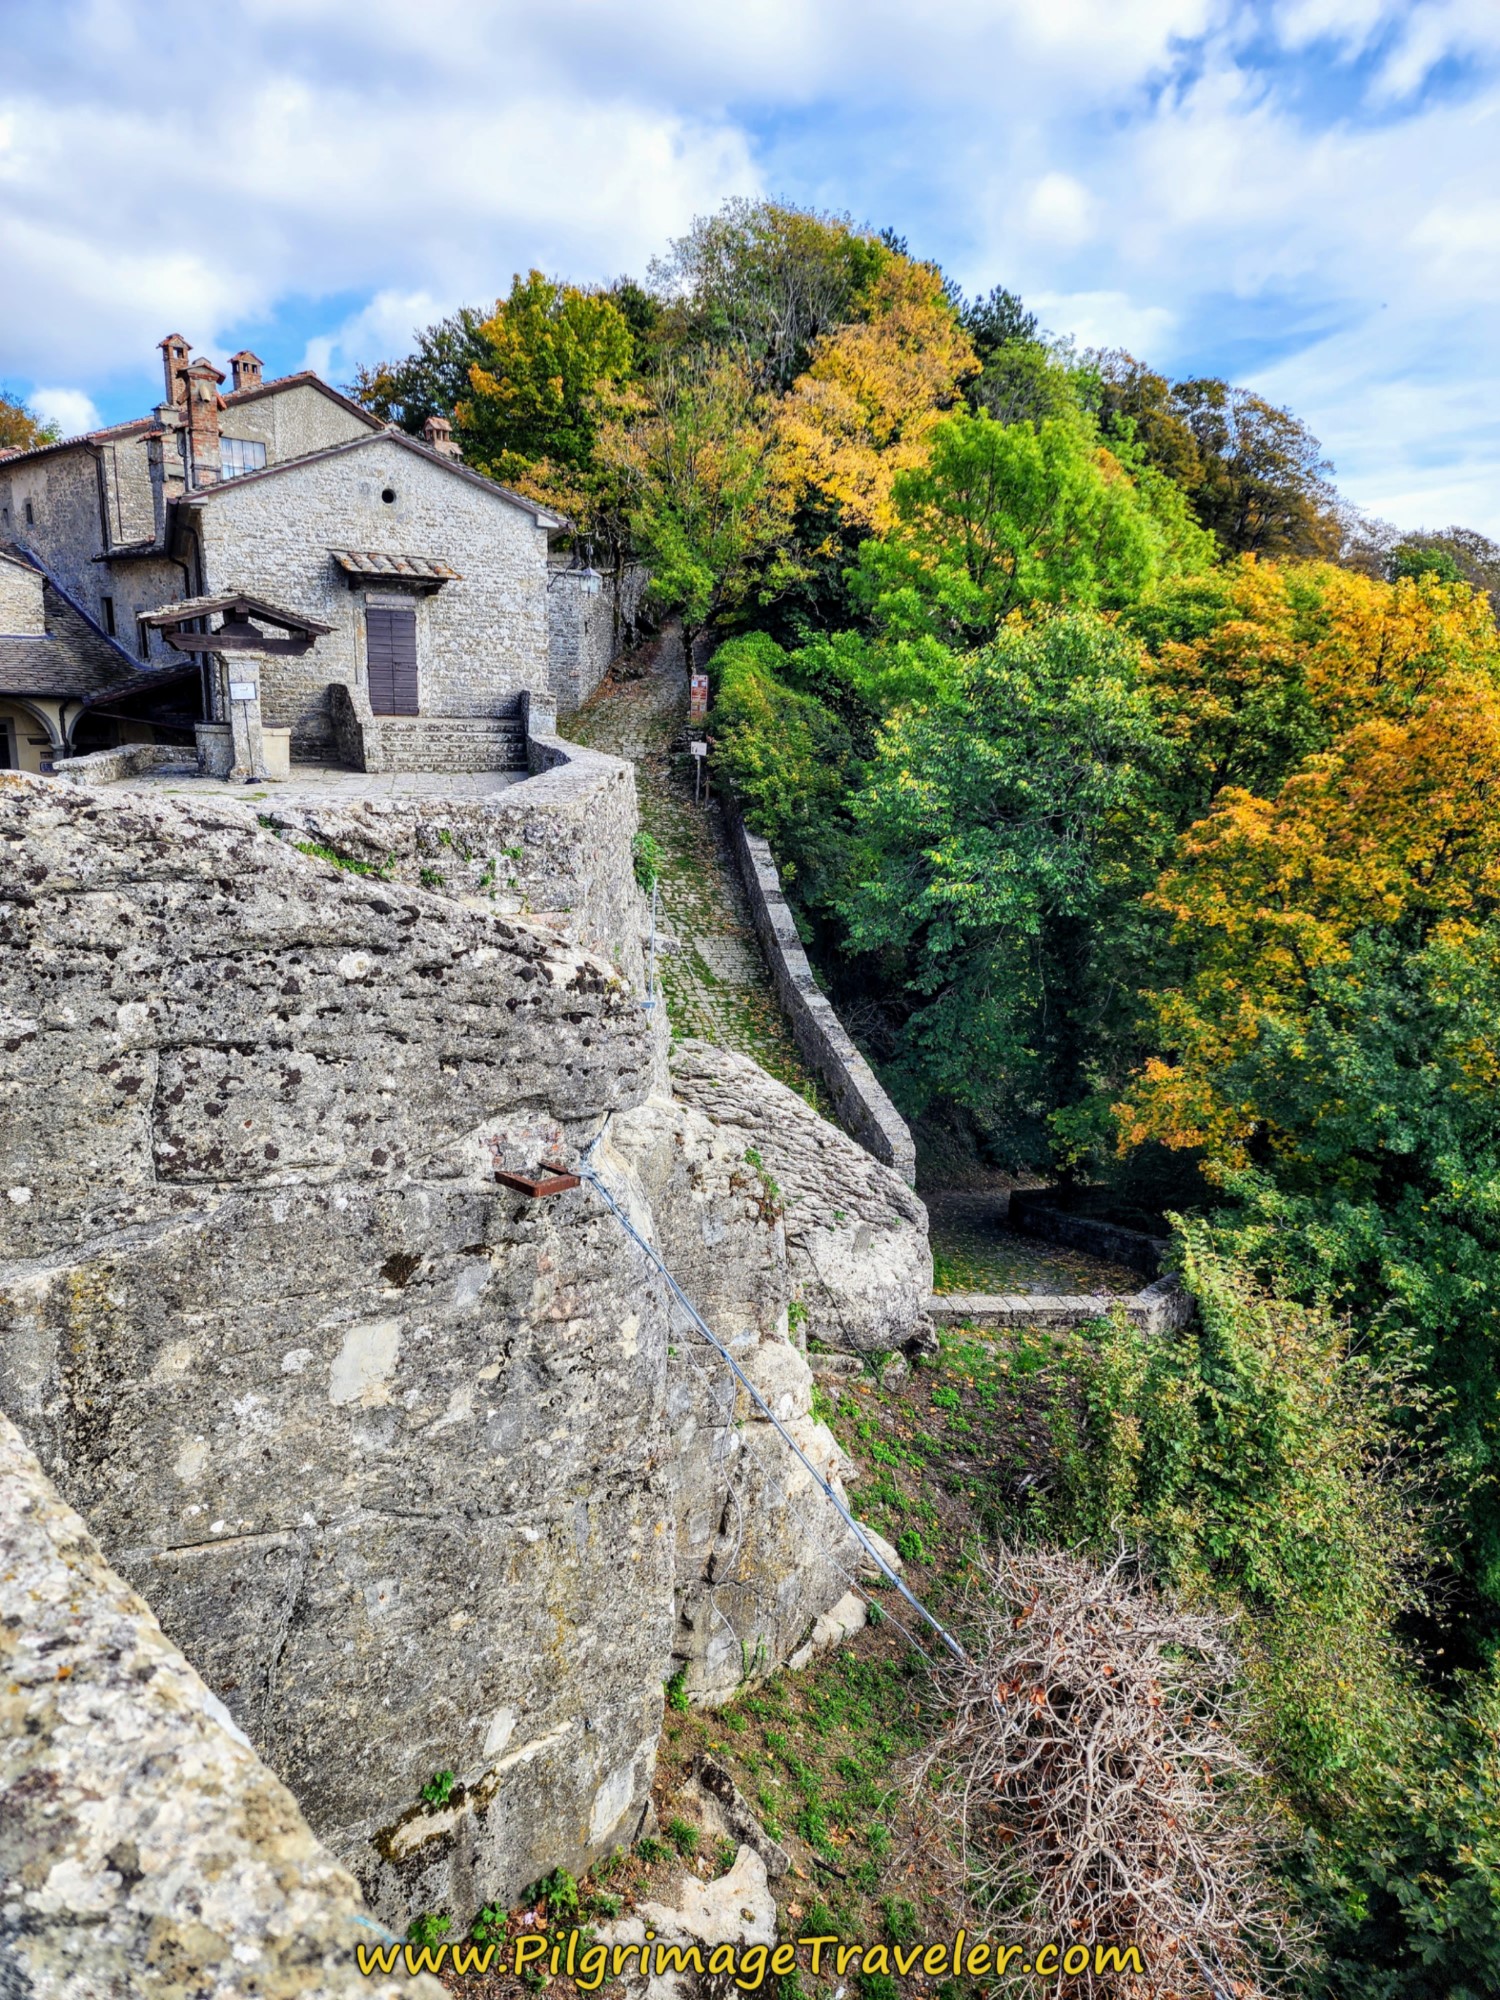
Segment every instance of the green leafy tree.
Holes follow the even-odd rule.
[[[1305,1984],[1325,2000],[1481,2000],[1500,1978],[1500,1697],[1486,1674],[1461,1675],[1438,1687],[1406,1631],[1432,1558],[1435,1522],[1417,1438],[1430,1437],[1435,1405],[1418,1384],[1417,1354],[1393,1346],[1380,1361],[1357,1323],[1251,1275],[1235,1231],[1198,1222],[1179,1226],[1178,1260],[1197,1309],[1193,1324],[1168,1342],[1114,1318],[1090,1328],[1069,1358],[1069,1379],[1051,1411],[1058,1472],[1041,1509],[1049,1533],[1108,1549],[1121,1533],[1142,1544],[1164,1584],[1238,1615],[1260,1753],[1303,1828],[1288,1865],[1323,1951]],[[1283,1213],[1278,1229],[1295,1242],[1299,1225]]]
[[[1171,402],[1194,439],[1202,466],[1190,493],[1199,519],[1230,552],[1315,557],[1336,554],[1341,538],[1336,495],[1328,477],[1332,469],[1318,441],[1297,417],[1251,392],[1212,378],[1181,381],[1173,387]]]
[[[57,441],[61,432],[56,425],[44,423],[20,400],[0,394],[0,450],[25,450]]]
[[[997,354],[1010,347],[1035,345],[1038,337],[1038,322],[1035,314],[1027,310],[1019,295],[998,284],[988,294],[962,304],[960,320],[973,345],[982,367],[986,367]]]
[[[1090,422],[1077,413],[1032,424],[1001,425],[982,412],[949,416],[932,431],[927,463],[897,475],[893,486],[894,528],[888,536],[865,544],[849,583],[855,599],[868,607],[880,628],[896,636],[932,635],[959,646],[993,633],[1013,611],[1034,604],[1108,605],[1129,600],[1148,587],[1173,558],[1165,528],[1119,463],[1100,450]]]
[[[690,650],[704,629],[740,609],[748,600],[773,596],[795,572],[790,498],[774,473],[770,401],[758,392],[746,367],[732,359],[693,356],[667,359],[637,387],[632,404],[605,425],[600,435],[596,464],[617,490],[634,544],[651,566],[651,601],[663,610],[679,610]]]
[[[490,353],[482,330],[486,316],[479,308],[461,307],[456,313],[416,333],[414,350],[406,357],[359,369],[349,392],[383,421],[396,424],[412,435],[419,435],[428,416],[437,415],[454,422],[459,406],[470,394],[470,370],[485,363]],[[460,424],[457,434],[462,445],[467,443]]]
[[[1093,357],[1097,383],[1097,411],[1103,435],[1110,442],[1129,435],[1143,458],[1187,493],[1195,494],[1203,480],[1203,459],[1197,437],[1175,401],[1171,382],[1122,349],[1102,351]]]
[[[1449,550],[1438,545],[1418,543],[1408,540],[1397,544],[1389,559],[1387,573],[1391,581],[1430,575],[1443,583],[1455,583],[1462,580],[1462,571],[1456,556]]]
[[[757,393],[783,394],[805,369],[817,338],[857,316],[860,297],[890,255],[878,239],[854,229],[848,217],[798,209],[782,203],[742,198],[729,201],[715,215],[696,219],[690,231],[649,267],[650,284],[677,319],[681,343],[725,351],[741,364]]]
[[[1145,926],[1139,899],[1165,838],[1156,808],[1166,750],[1140,679],[1137,646],[1099,616],[1071,610],[1028,627],[1009,626],[975,659],[954,661],[947,697],[897,710],[879,733],[869,775],[852,808],[864,844],[860,880],[841,905],[852,948],[875,957],[907,1008],[893,1076],[914,1111],[942,1098],[974,1111],[1013,1164],[1035,1165],[1050,1158],[1055,1120],[1089,1098],[1120,1058],[1134,1007],[1131,970]]]
[[[599,433],[601,394],[630,375],[634,351],[630,328],[609,295],[559,283],[534,270],[513,282],[511,293],[479,327],[485,357],[470,367],[468,393],[457,407],[467,452],[476,467],[510,484],[544,464],[552,473],[573,474],[592,466]]]

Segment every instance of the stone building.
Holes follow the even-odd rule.
[[[132,718],[149,741],[158,724],[141,689],[161,693],[161,733],[196,722],[200,761],[215,771],[272,776],[287,756],[374,769],[501,769],[516,760],[518,697],[526,690],[549,708],[574,706],[599,679],[604,622],[581,603],[601,582],[585,565],[548,556],[569,525],[562,516],[464,467],[445,420],[430,418],[423,441],[387,427],[309,372],[265,382],[254,354],[232,356],[233,385],[178,334],[162,341],[165,397],[149,417],[0,458],[0,546],[10,553],[0,594],[0,701],[8,704],[7,750],[22,768],[47,769],[52,757],[129,739]],[[35,681],[36,640],[33,574],[41,575],[73,637],[58,632],[49,658],[83,647],[95,661],[46,689]],[[116,703],[78,732],[101,679],[129,683],[136,716]],[[219,649],[208,643],[227,623],[239,633]]]
[[[191,745],[197,708],[198,670],[184,657],[148,669],[94,623],[68,593],[31,558],[0,548],[0,769],[46,774],[65,747],[81,752],[120,743],[164,741]]]

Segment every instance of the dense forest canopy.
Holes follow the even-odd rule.
[[[711,657],[718,766],[776,852],[817,962],[906,1112],[1001,1168],[1105,1185],[1173,1220],[1198,1329],[1166,1349],[1119,1325],[1099,1330],[1057,1425],[1058,1473],[1042,1512],[1049,1532],[1103,1547],[1120,1531],[1139,1539],[1164,1584],[1237,1614],[1261,1756],[1291,1830],[1282,1868],[1320,1943],[1282,1984],[1347,1997],[1475,1995],[1500,1991],[1500,649],[1500,547],[1465,527],[1400,532],[1342,503],[1322,447],[1295,415],[1226,380],[1173,380],[1129,354],[1056,341],[1003,283],[970,300],[896,236],[772,202],[739,202],[696,224],[636,281],[578,287],[531,271],[490,307],[464,308],[353,385],[368,406],[415,433],[434,410],[449,416],[470,464],[563,507],[597,563],[647,562],[653,603]]]

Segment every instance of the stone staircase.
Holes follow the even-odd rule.
[[[364,768],[370,772],[476,772],[526,769],[525,734],[519,717],[399,717],[379,716],[363,722]]]

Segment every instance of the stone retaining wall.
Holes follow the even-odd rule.
[[[1072,1211],[1058,1204],[1052,1188],[1015,1190],[1009,1200],[1010,1225],[1028,1235],[1053,1242],[1137,1271],[1149,1279],[1159,1276],[1166,1240],[1095,1217]]]
[[[146,1603],[109,1567],[81,1518],[61,1500],[12,1423],[0,1414],[0,1990],[47,2000],[90,1994],[264,1995],[443,2000],[433,1978],[364,1978],[354,1960],[355,1945],[379,1943],[353,1879],[315,1840],[291,1795],[260,1761],[226,1709],[163,1633]]]
[[[57,761],[51,775],[73,785],[105,786],[139,775],[167,770],[196,770],[196,751],[188,745],[127,744]]]
[[[635,881],[632,846],[638,820],[633,768],[629,764],[557,738],[551,709],[522,697],[519,723],[532,776],[486,798],[410,796],[357,802],[269,799],[257,805],[262,824],[301,844],[316,846],[386,880],[425,888],[501,914],[555,917],[571,941],[610,958],[644,993],[646,908]]]
[[[605,576],[598,591],[590,595],[583,587],[584,571],[553,567],[548,578],[548,641],[549,675],[558,709],[567,714],[580,707],[598,685],[615,657],[635,641],[648,575],[643,564],[627,564],[619,578]]]
[[[1150,1335],[1188,1325],[1194,1313],[1194,1302],[1173,1273],[1131,1295],[1008,1295],[952,1293],[931,1296],[926,1307],[931,1318],[940,1325],[997,1328],[1022,1326],[1060,1328],[1082,1325],[1118,1309]]]
[[[768,842],[749,831],[732,799],[726,803],[727,824],[750,904],[752,918],[780,1001],[798,1048],[828,1090],[840,1125],[875,1157],[896,1170],[910,1186],[916,1183],[915,1145],[909,1129],[826,998],[818,988],[793,920]]]

